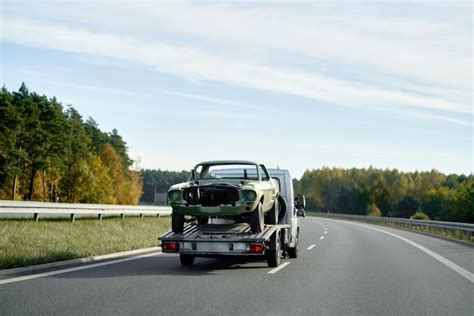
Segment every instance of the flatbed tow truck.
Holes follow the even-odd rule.
[[[166,253],[179,253],[181,264],[185,266],[193,265],[195,257],[218,257],[237,256],[256,257],[266,261],[269,267],[278,267],[282,258],[297,258],[299,247],[299,225],[297,215],[297,209],[305,207],[299,203],[305,199],[294,199],[292,180],[288,170],[278,169],[269,169],[272,178],[276,179],[280,187],[279,203],[280,207],[278,225],[265,225],[263,231],[256,234],[251,232],[249,224],[245,223],[224,223],[217,218],[211,218],[207,224],[199,224],[195,221],[185,224],[183,233],[175,233],[171,230],[165,233],[158,238],[161,242],[162,251]]]

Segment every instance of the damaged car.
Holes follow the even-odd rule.
[[[167,193],[169,202],[172,208],[172,230],[176,233],[182,233],[186,216],[192,216],[200,224],[207,224],[210,217],[228,219],[238,222],[246,222],[250,224],[250,228],[253,233],[261,233],[264,224],[277,224],[279,211],[278,202],[279,188],[276,180],[272,179],[264,164],[248,161],[208,161],[197,164],[192,170],[189,181],[171,186]]]

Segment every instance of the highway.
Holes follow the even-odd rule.
[[[307,217],[301,220],[300,258],[283,260],[279,270],[268,268],[265,261],[251,261],[240,259],[217,259],[197,258],[193,267],[181,267],[177,255],[157,253],[125,261],[85,269],[29,279],[10,279],[11,283],[0,283],[0,315],[30,314],[53,315],[133,314],[200,315],[287,315],[291,314],[344,315],[474,315],[474,284],[471,278],[474,271],[474,246],[387,227],[337,220]]]

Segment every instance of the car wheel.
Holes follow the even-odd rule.
[[[269,212],[266,213],[265,219],[265,223],[267,224],[274,225],[278,223],[279,206],[278,201],[276,198],[272,208]]]
[[[281,250],[280,243],[280,236],[279,231],[276,231],[272,236],[270,239],[270,249],[266,250],[267,264],[270,267],[277,267],[280,265],[281,253],[280,255]]]
[[[264,220],[263,207],[261,202],[260,201],[254,211],[250,213],[250,217],[249,220],[250,224],[251,232],[257,234],[262,232],[263,230]]]
[[[284,196],[279,195],[278,198],[278,223],[282,221],[282,220],[286,215],[287,209],[287,205],[286,200],[282,197]]]
[[[185,266],[189,266],[193,264],[195,259],[195,257],[194,255],[184,254],[180,254],[180,259],[181,265]]]
[[[178,233],[182,233],[184,228],[184,215],[178,213],[174,211],[172,213],[172,228],[173,232]]]

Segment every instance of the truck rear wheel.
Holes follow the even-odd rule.
[[[266,249],[267,265],[270,267],[278,267],[280,264],[281,255],[280,254],[281,250],[280,239],[280,235],[279,231],[276,231],[270,238],[270,247],[267,251]]]
[[[182,233],[184,228],[184,215],[178,213],[174,211],[172,211],[172,228],[173,232],[178,233]]]
[[[299,230],[298,230],[295,243],[295,247],[289,247],[288,250],[288,254],[290,258],[296,258],[298,257],[299,247]]]
[[[195,257],[194,255],[184,254],[180,254],[180,259],[181,265],[185,266],[189,266],[193,264],[195,259]]]
[[[263,231],[264,221],[263,207],[261,202],[259,202],[259,203],[253,212],[250,213],[250,217],[249,220],[250,224],[251,232],[257,234],[262,232]]]

